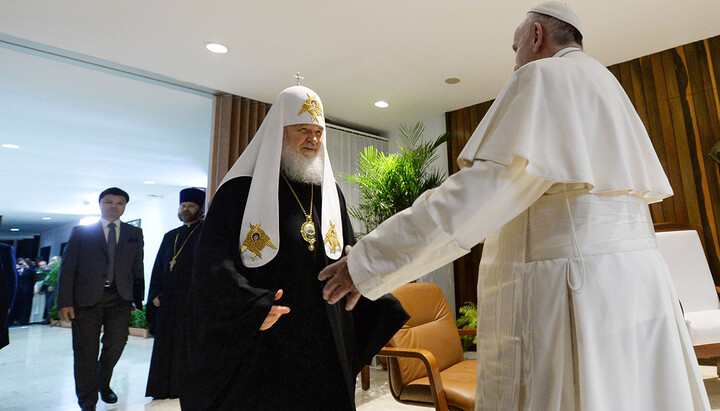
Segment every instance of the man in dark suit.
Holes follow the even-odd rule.
[[[16,324],[21,325],[28,325],[30,319],[35,279],[35,271],[28,263],[29,259],[18,258],[16,263],[17,279],[17,288],[14,303],[10,314],[9,325],[11,326]]]
[[[58,296],[59,315],[61,319],[72,321],[75,383],[79,406],[84,410],[95,410],[99,391],[104,402],[117,403],[117,395],[109,388],[113,370],[127,342],[130,313],[134,302],[136,309],[141,309],[144,292],[143,253],[143,237],[142,230],[119,220],[129,199],[129,195],[119,188],[113,187],[102,192],[99,197],[101,220],[97,224],[74,227],[61,262]],[[104,329],[102,352],[98,361],[99,341],[102,325]]]
[[[12,307],[17,288],[17,271],[14,251],[12,246],[0,243],[0,335],[0,348],[9,344],[8,328],[10,319],[9,316],[10,308]]]

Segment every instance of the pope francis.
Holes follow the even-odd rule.
[[[478,281],[478,367],[476,410],[707,410],[709,403],[668,270],[658,250],[648,205],[673,194],[642,122],[621,86],[604,66],[583,52],[581,20],[568,6],[551,1],[531,9],[514,33],[515,71],[457,159],[462,169],[438,188],[425,193],[409,208],[389,219],[355,245],[347,257],[321,271],[320,280],[330,279],[323,292],[330,304],[349,293],[348,310],[360,295],[373,299],[468,252],[475,245],[485,240]]]

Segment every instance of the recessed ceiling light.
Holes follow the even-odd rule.
[[[390,105],[387,102],[383,101],[377,101],[373,104],[377,107],[380,108],[386,108]]]
[[[146,184],[151,185],[156,183],[153,181],[147,180],[149,181],[145,181],[142,183]]]
[[[215,53],[224,54],[228,52],[228,48],[225,46],[221,44],[209,42],[204,45],[206,49],[210,51]]]
[[[13,144],[2,144],[0,146],[4,148],[15,149],[19,149],[20,147],[19,145]]]
[[[15,232],[17,232],[21,230],[17,228],[16,228],[11,228],[10,231]]]
[[[455,77],[450,77],[443,80],[448,84],[456,84],[460,82],[460,79]]]
[[[51,218],[49,217],[43,217],[42,220],[51,220]]]

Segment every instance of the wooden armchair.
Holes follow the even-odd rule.
[[[392,395],[400,403],[421,406],[433,407],[437,410],[474,410],[476,385],[476,360],[464,361],[460,335],[475,335],[476,329],[458,330],[448,304],[439,287],[431,283],[411,283],[398,288],[393,293],[400,301],[411,318],[377,355],[387,357],[389,384]]]
[[[667,264],[679,299],[683,308],[683,312],[697,359],[714,359],[720,376],[720,301],[718,297],[719,288],[715,286],[705,253],[697,231],[687,226],[665,223],[655,225],[657,242],[660,251]]]

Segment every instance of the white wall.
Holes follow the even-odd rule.
[[[442,290],[453,312],[455,308],[455,299],[454,268],[452,262],[419,278],[418,281],[437,284]],[[425,126],[425,132],[422,139],[424,141],[432,141],[446,132],[446,123],[445,116],[441,115],[434,118],[420,120]],[[447,178],[448,174],[447,144],[443,144],[436,152],[438,158],[431,164],[436,168],[443,172]],[[390,153],[395,153],[399,152],[398,145],[400,134],[397,129],[388,136],[389,140],[388,148]],[[404,123],[412,128],[418,120],[409,120]]]
[[[60,226],[55,228],[41,233],[40,242],[40,248],[51,246],[50,257],[55,256],[61,256],[61,244],[68,241],[73,227],[77,225],[77,222]]]

